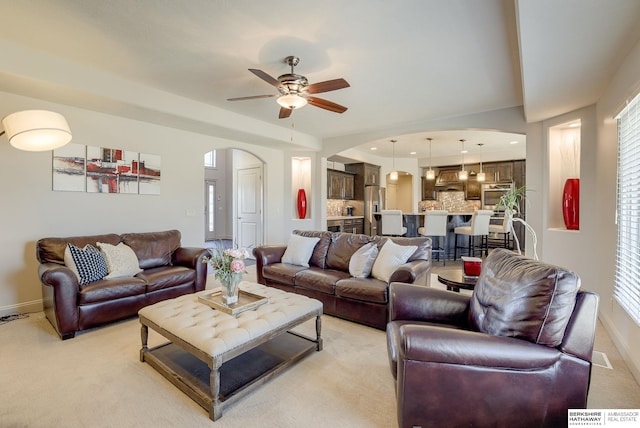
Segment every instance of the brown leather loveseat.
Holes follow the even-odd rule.
[[[428,286],[431,272],[431,239],[426,237],[411,238],[371,236],[361,234],[321,231],[301,231],[297,230],[292,233],[299,236],[319,238],[308,263],[308,267],[281,262],[288,245],[271,245],[254,248],[257,264],[257,279],[259,283],[320,300],[324,306],[324,313],[384,330],[387,323],[388,285],[392,282],[412,283]],[[400,246],[417,246],[406,262],[393,271],[388,281],[383,281],[372,276],[362,277],[351,277],[349,266],[353,254],[367,244],[372,243],[381,249],[388,240]]]
[[[391,370],[396,383],[398,427],[442,427],[446,426],[503,427],[562,427],[568,424],[568,409],[586,408],[590,380],[597,314],[598,298],[596,294],[578,289],[581,281],[575,273],[549,264],[525,258],[505,249],[495,249],[486,259],[472,296],[434,289],[393,283],[390,287],[389,322],[387,329],[388,348]]]
[[[203,290],[206,284],[207,267],[202,258],[209,254],[204,248],[181,247],[181,234],[177,229],[163,232],[112,234],[58,238],[42,238],[36,244],[37,259],[40,263],[39,271],[42,287],[44,311],[51,324],[62,339],[74,338],[76,332],[114,321],[137,315],[138,310],[145,306],[167,299]],[[141,271],[135,275],[98,280],[81,286],[78,277],[65,263],[65,249],[69,243],[81,248],[89,244],[95,247],[100,243],[116,246],[122,242],[134,251]]]

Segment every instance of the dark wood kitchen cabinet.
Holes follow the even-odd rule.
[[[327,170],[327,199],[337,199],[350,200],[354,199],[354,178],[353,174],[348,173],[336,170]]]
[[[358,200],[364,200],[364,195],[365,187],[373,185],[378,186],[380,185],[380,166],[366,163],[354,163],[350,164],[346,164],[345,167],[346,171],[354,174],[355,181],[354,186],[354,195],[353,199]]]
[[[470,200],[481,200],[481,183],[477,181],[476,176],[470,176],[467,181],[465,187],[465,199]]]
[[[483,171],[486,175],[486,182],[491,183],[510,183],[514,181],[514,166],[513,162],[496,162],[494,163],[487,163],[483,165]]]
[[[435,186],[436,180],[428,180],[423,176],[421,179],[421,196],[422,200],[437,200],[437,195]]]

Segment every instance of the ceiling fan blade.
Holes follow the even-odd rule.
[[[342,113],[348,109],[345,107],[327,100],[321,98],[313,97],[305,97],[310,105],[328,110],[334,112],[338,113]]]
[[[231,101],[246,100],[255,99],[268,98],[278,96],[275,94],[271,94],[273,95],[263,95],[249,96],[243,97],[231,98],[227,99],[227,101]]]
[[[349,83],[345,79],[339,78],[340,79],[335,79],[316,83],[309,85],[305,89],[307,93],[312,94],[327,92],[331,91],[345,88],[350,87]]]
[[[292,109],[281,107],[280,110],[279,115],[279,119],[282,119],[287,118],[291,115],[292,111]]]
[[[249,71],[266,82],[278,88],[282,87],[281,86],[281,83],[276,79],[265,72],[261,70],[257,69],[249,69]]]

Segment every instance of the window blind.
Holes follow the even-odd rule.
[[[640,326],[640,96],[636,96],[620,113],[617,117],[618,121],[618,154],[617,161],[618,165],[617,186],[617,234],[616,267],[614,297],[636,322]]]

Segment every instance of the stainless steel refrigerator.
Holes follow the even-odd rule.
[[[378,213],[384,209],[385,209],[385,188],[378,186],[365,186],[364,199],[364,233],[368,235],[378,235],[377,222],[373,214]]]

